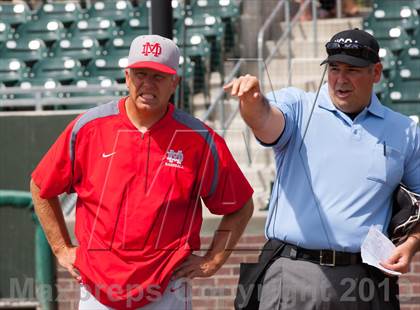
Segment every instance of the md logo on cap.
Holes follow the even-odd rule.
[[[150,54],[155,55],[153,56],[157,57],[162,53],[162,49],[160,44],[158,43],[151,44],[150,42],[146,42],[143,46],[142,54],[146,56],[147,56]]]

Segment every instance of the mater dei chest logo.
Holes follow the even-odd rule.
[[[182,150],[180,150],[176,152],[175,151],[171,149],[172,150],[167,151],[167,155],[165,165],[167,166],[179,168],[183,168],[183,167],[182,163],[184,158]]]

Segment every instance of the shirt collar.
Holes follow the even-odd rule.
[[[318,100],[318,106],[322,108],[326,109],[330,111],[337,111],[337,109],[333,103],[329,95],[328,88],[328,83],[325,83],[321,88],[320,94],[320,98]],[[375,93],[372,91],[371,101],[368,107],[367,106],[367,111],[376,116],[382,118],[384,118],[384,112],[385,108],[384,107],[380,102]]]

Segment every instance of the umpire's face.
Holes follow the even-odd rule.
[[[126,84],[129,90],[129,99],[136,107],[139,112],[152,113],[161,113],[166,110],[171,96],[175,91],[179,81],[179,77],[178,76],[165,73],[155,70],[146,68],[135,68],[125,70]]]
[[[328,64],[328,76],[329,94],[334,105],[340,110],[346,113],[355,113],[359,112],[369,105],[371,100],[373,85],[381,79],[382,67],[380,63],[375,64],[365,67],[358,67],[348,64],[340,62],[333,62]]]

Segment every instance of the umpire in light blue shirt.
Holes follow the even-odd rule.
[[[266,270],[259,309],[399,309],[397,277],[390,277],[377,269],[361,263],[360,248],[370,226],[377,225],[386,233],[391,214],[392,195],[399,183],[403,183],[414,192],[420,193],[420,129],[413,120],[382,105],[373,91],[373,85],[381,80],[382,66],[378,55],[379,45],[375,38],[362,30],[355,29],[336,33],[326,45],[328,57],[322,64],[327,63],[328,83],[321,87],[317,101],[315,93],[310,93],[294,88],[286,88],[263,96],[256,77],[248,75],[240,77],[225,86],[225,90],[239,98],[241,115],[262,145],[274,148],[277,174],[271,198],[265,233],[268,239],[280,240],[285,244],[279,258]],[[404,273],[408,271],[410,262],[420,245],[420,230],[418,226],[407,240],[396,248],[389,259],[381,264],[389,269]]]

